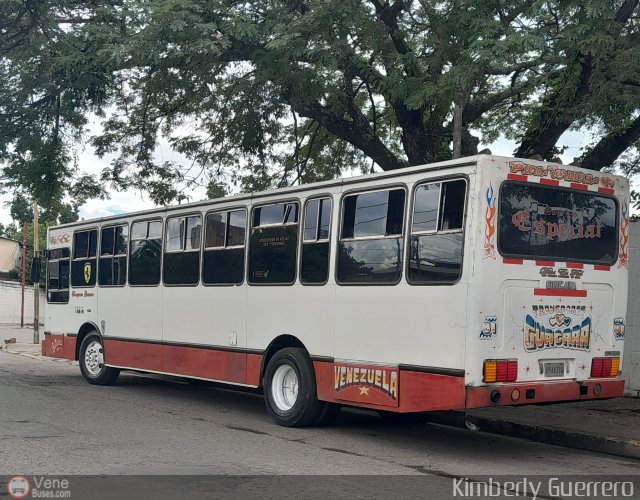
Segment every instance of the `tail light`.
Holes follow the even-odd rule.
[[[591,378],[612,377],[617,377],[619,372],[620,364],[620,357],[607,357],[605,358],[593,358],[591,368]]]
[[[486,383],[501,382],[512,382],[516,381],[518,368],[517,360],[485,360],[483,364],[483,380]]]

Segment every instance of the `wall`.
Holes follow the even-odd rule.
[[[623,377],[625,381],[625,388],[628,395],[640,396],[640,222],[630,223],[629,238],[629,263],[630,267],[629,280],[629,294],[625,333],[625,346],[623,366]]]
[[[0,281],[0,325],[20,325],[21,301],[21,283],[10,281]],[[25,324],[33,324],[33,286],[25,286],[25,315],[24,320]],[[40,324],[44,322],[44,313],[45,305],[44,292],[40,293]]]

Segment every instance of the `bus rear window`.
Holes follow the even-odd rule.
[[[555,261],[575,261],[611,265],[616,261],[617,252],[616,203],[614,199],[593,193],[586,193],[560,188],[505,182],[500,191],[499,250],[503,256]]]

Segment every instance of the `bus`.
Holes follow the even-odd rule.
[[[621,397],[624,383],[620,377],[628,287],[629,182],[622,177],[560,164],[487,155],[477,156],[374,174],[76,222],[48,228],[44,356],[77,360],[82,374],[90,384],[114,384],[121,370],[148,372],[261,389],[271,418],[284,427],[323,424],[343,405],[372,409],[392,414]]]

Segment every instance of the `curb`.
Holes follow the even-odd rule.
[[[35,350],[33,351],[15,350],[8,346],[13,344],[6,344],[4,345],[0,345],[0,352],[3,351],[9,354],[22,356],[25,357],[41,361],[49,361],[66,363],[71,364],[77,363],[77,361],[70,361],[66,359],[61,358],[57,358],[43,357],[40,352]]]
[[[547,427],[536,426],[509,421],[483,417],[471,414],[466,416],[464,412],[452,411],[450,412],[434,412],[426,415],[429,422],[456,427],[467,428],[466,422],[470,421],[478,427],[480,431],[489,433],[518,438],[554,445],[634,458],[640,458],[640,441],[597,434],[591,434]]]

